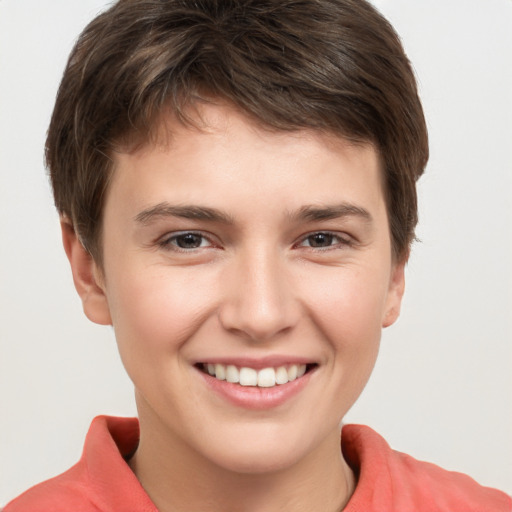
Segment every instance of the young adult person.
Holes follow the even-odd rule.
[[[5,507],[5,512],[32,511],[268,511],[505,511],[511,508],[510,498],[498,491],[480,486],[466,476],[446,471],[391,450],[382,438],[367,427],[339,424],[366,384],[376,360],[381,331],[397,319],[404,289],[404,272],[417,219],[416,183],[428,160],[427,132],[413,74],[395,31],[375,9],[362,0],[244,0],[178,1],[122,0],[94,20],[82,34],[71,55],[60,88],[47,139],[47,158],[66,251],[85,313],[93,322],[113,326],[123,363],[135,386],[139,420],[101,417],[93,421],[80,462],[64,474],[31,489]]]

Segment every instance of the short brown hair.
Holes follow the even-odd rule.
[[[380,153],[394,257],[401,259],[407,255],[417,221],[416,181],[422,173],[428,158],[427,130],[413,72],[395,31],[376,9],[364,0],[121,0],[88,24],[79,38],[70,56],[59,90],[47,138],[46,153],[57,209],[71,220],[86,249],[101,263],[101,229],[103,204],[112,170],[111,154],[122,139],[148,143],[152,128],[162,111],[168,107],[182,122],[188,122],[186,110],[197,98],[219,98],[226,100],[263,125],[278,130],[294,130],[305,128],[327,131],[354,141],[373,143]]]

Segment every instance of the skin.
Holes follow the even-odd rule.
[[[340,452],[340,421],[364,388],[376,360],[382,329],[397,319],[404,288],[404,263],[393,261],[378,155],[372,145],[354,145],[334,136],[307,131],[277,133],[262,129],[229,105],[199,105],[202,129],[182,126],[169,117],[165,125],[172,133],[167,143],[153,144],[129,153],[116,153],[113,178],[106,198],[102,242],[104,267],[100,269],[81,246],[72,227],[63,220],[63,239],[86,315],[94,322],[113,325],[123,363],[135,386],[142,440],[130,465],[160,511],[333,511],[343,509],[354,489],[355,479]],[[196,364],[201,361],[246,358],[257,360],[268,357],[303,358],[315,365],[301,390],[279,406],[255,410],[235,405],[211,390]],[[215,208],[224,217],[209,219],[176,216],[176,207]],[[198,248],[178,247],[193,239]],[[184,238],[183,232],[199,236]]]

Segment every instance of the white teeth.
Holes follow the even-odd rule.
[[[288,380],[291,381],[295,380],[297,377],[297,365],[291,365],[288,369]]]
[[[240,379],[239,373],[238,369],[234,366],[229,364],[226,368],[225,377],[226,375],[226,381],[229,382],[234,383],[238,383]]]
[[[240,385],[245,386],[256,386],[258,382],[258,373],[255,369],[244,367],[240,369]]]
[[[276,383],[282,385],[280,384],[285,384],[289,382],[288,377],[288,372],[286,368],[287,367],[282,366],[276,369]]]
[[[303,376],[306,371],[306,365],[304,364],[286,366],[282,366],[275,368],[270,367],[259,370],[247,367],[238,368],[233,365],[213,364],[209,363],[203,365],[203,369],[212,376],[220,380],[225,380],[231,383],[238,383],[243,386],[255,386],[267,388],[285,384]]]
[[[225,373],[225,369],[224,365],[218,364],[216,364],[215,367],[215,375],[218,380],[225,380],[226,376]]]
[[[275,386],[276,382],[276,376],[274,368],[266,368],[259,371],[257,378],[257,383],[259,387],[271,387]]]

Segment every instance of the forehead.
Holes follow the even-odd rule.
[[[371,144],[355,144],[335,135],[309,129],[289,131],[278,131],[262,126],[230,106],[206,104],[194,109],[194,125],[186,125],[169,115],[161,118],[155,137],[148,143],[130,152],[119,152],[114,155],[114,171],[107,198],[119,194],[141,207],[159,200],[166,201],[170,199],[180,202],[226,202],[228,192],[253,202],[260,196],[276,205],[276,197],[281,206],[295,207],[310,196],[310,200],[331,203],[339,202],[340,197],[350,199],[351,195],[364,193],[369,201],[378,202],[383,198],[379,155]]]
[[[293,140],[299,145],[306,141],[314,141],[326,151],[337,151],[341,149],[346,152],[352,151],[355,156],[359,149],[368,150],[380,158],[380,153],[372,142],[322,129],[315,129],[308,126],[285,124],[285,128],[277,128],[266,123],[228,101],[220,98],[206,96],[196,98],[186,105],[183,111],[178,113],[168,107],[163,109],[151,122],[149,128],[144,128],[142,136],[138,130],[135,134],[128,132],[125,137],[121,137],[121,143],[117,145],[118,150],[113,156],[116,161],[123,156],[142,157],[151,151],[174,151],[177,155],[180,150],[195,144],[198,139],[202,138],[204,144],[207,140],[213,145],[220,147],[225,143],[229,143],[234,134],[241,137],[245,135],[251,137],[251,144],[255,149],[260,145],[279,145],[284,152]],[[207,134],[211,137],[199,137]]]

